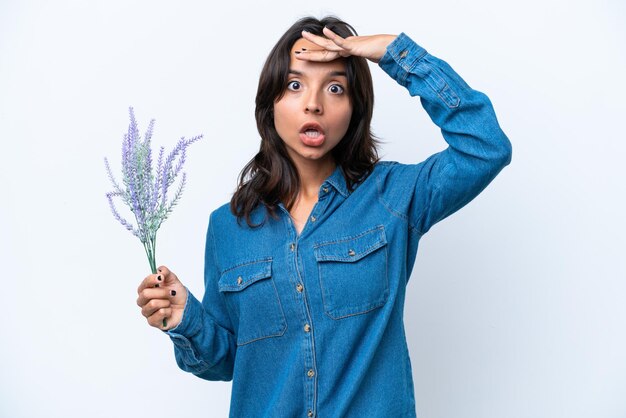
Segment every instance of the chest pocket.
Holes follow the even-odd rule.
[[[355,236],[348,237],[330,242],[319,243],[314,246],[314,254],[317,261],[320,284],[325,312],[333,319],[338,319],[354,315],[362,314],[383,306],[387,301],[389,293],[387,260],[387,242],[383,226],[381,225]]]
[[[237,345],[244,345],[260,339],[283,335],[287,327],[284,313],[272,275],[272,258],[250,261],[233,267],[222,272],[218,284],[219,290],[223,295],[237,325]]]

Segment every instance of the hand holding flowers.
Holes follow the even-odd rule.
[[[181,322],[184,309],[187,299],[187,289],[180,281],[176,275],[164,266],[160,266],[156,274],[152,274],[146,277],[139,286],[137,290],[138,293],[137,304],[141,309],[142,315],[147,318],[149,324],[160,329],[167,327],[169,322],[170,329],[175,327]]]
[[[167,195],[169,188],[181,172],[186,158],[186,151],[188,146],[203,137],[199,135],[189,139],[181,138],[174,149],[166,157],[162,146],[159,151],[155,172],[153,172],[152,161],[151,139],[155,120],[151,120],[142,141],[132,106],[129,110],[130,116],[130,124],[122,144],[122,186],[118,183],[113,175],[107,158],[104,159],[107,173],[114,190],[106,194],[113,215],[124,227],[140,239],[143,245],[153,274],[146,277],[138,289],[139,297],[136,302],[142,309],[142,314],[147,318],[150,325],[158,327],[167,327],[167,319],[170,319],[170,326],[175,326],[180,322],[187,297],[187,290],[173,273],[163,265],[157,271],[155,258],[157,230],[172,212],[174,207],[179,201],[186,182],[186,173],[182,172],[182,177],[172,199],[168,201]],[[120,215],[113,201],[118,196],[129,208],[135,219],[135,226]]]

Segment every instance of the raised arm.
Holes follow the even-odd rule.
[[[413,189],[408,196],[399,194],[399,189],[381,187],[382,196],[392,206],[407,211],[410,225],[422,234],[428,231],[432,225],[458,210],[480,193],[511,160],[512,149],[510,142],[499,125],[491,102],[486,95],[473,89],[444,61],[431,55],[402,32],[388,47],[386,53],[379,62],[379,66],[401,85],[407,88],[411,96],[419,96],[423,107],[435,124],[439,126],[448,146],[444,151],[434,154],[422,163],[411,165],[400,165],[389,173],[387,180],[391,186],[397,183],[408,184]]]
[[[422,235],[434,224],[458,210],[480,193],[511,160],[511,144],[499,125],[491,102],[486,95],[473,89],[444,61],[433,56],[402,32],[399,36],[388,35],[354,36],[343,39],[325,27],[326,38],[306,33],[302,35],[320,46],[319,50],[298,53],[298,59],[326,61],[342,56],[354,55],[363,57],[377,63],[389,75],[408,90],[411,96],[419,96],[423,107],[436,125],[440,127],[443,137],[449,145],[444,151],[435,154],[419,164],[399,164],[390,167],[380,185],[381,198],[392,212],[407,218],[408,225]]]

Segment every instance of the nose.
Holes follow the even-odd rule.
[[[308,113],[321,114],[323,111],[323,107],[321,99],[319,94],[315,91],[311,91],[307,96],[305,102],[305,112]]]
[[[322,113],[321,112],[321,108],[313,105],[314,106],[307,106],[306,111],[306,112],[310,112],[318,114]]]

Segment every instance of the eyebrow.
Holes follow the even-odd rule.
[[[347,75],[345,71],[332,71],[327,74],[330,76],[336,77],[337,76],[342,76],[347,77]],[[301,76],[304,74],[300,71],[294,70],[293,69],[289,69],[289,73],[292,74]]]

